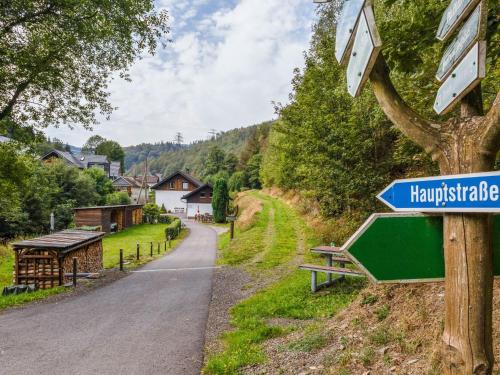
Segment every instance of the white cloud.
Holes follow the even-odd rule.
[[[126,145],[144,142],[171,141],[177,131],[182,132],[187,141],[206,138],[209,128],[226,130],[267,120],[273,118],[272,100],[287,102],[293,68],[303,65],[303,51],[307,48],[314,11],[312,2],[300,0],[240,0],[234,7],[216,6],[218,1],[161,0],[158,5],[172,10],[174,43],[168,46],[167,51],[152,57],[147,57],[135,64],[130,72],[133,82],[113,81],[111,85],[111,102],[120,108],[115,111],[109,121],[103,121],[94,132]],[[63,128],[49,130],[49,136],[58,136],[74,144],[82,144],[91,134],[78,129],[72,131]]]

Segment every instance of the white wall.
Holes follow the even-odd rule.
[[[189,217],[193,217],[197,214],[203,214],[207,213],[211,215],[213,211],[212,209],[212,205],[211,204],[203,203],[191,203],[187,204],[187,216]]]
[[[176,208],[182,208],[185,212],[186,208],[186,203],[181,200],[182,196],[186,195],[189,191],[173,191],[155,190],[155,203],[161,208],[162,204],[164,204],[167,211],[171,211],[174,212]]]

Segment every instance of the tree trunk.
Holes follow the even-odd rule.
[[[443,337],[444,345],[444,375],[482,375],[491,374],[494,359],[492,345],[492,317],[493,259],[491,239],[492,231],[492,221],[490,215],[480,214],[445,214],[444,219],[444,244],[446,271],[445,286],[445,324]]]
[[[490,214],[450,213],[444,215],[445,294],[445,323],[443,337],[444,375],[488,375],[492,373],[494,360],[492,344],[492,309],[493,275],[492,218]],[[481,125],[480,117],[468,117],[449,122],[445,127],[442,142],[444,152],[439,162],[442,175],[492,171],[493,161],[490,154],[482,152],[477,136],[473,136]],[[472,114],[468,103],[463,103],[462,114]]]

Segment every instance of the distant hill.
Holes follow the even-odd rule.
[[[229,131],[219,133],[216,137],[205,141],[198,141],[188,145],[179,145],[171,143],[145,144],[124,148],[125,152],[125,168],[130,175],[139,175],[144,173],[144,163],[147,152],[150,151],[148,159],[148,168],[151,173],[159,173],[165,176],[177,170],[184,170],[188,169],[194,174],[198,176],[204,176],[204,162],[206,159],[210,148],[215,145],[226,153],[233,153],[239,158],[244,148],[249,137],[254,134],[257,128],[270,123],[268,123],[233,129]]]

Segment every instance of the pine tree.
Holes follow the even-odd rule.
[[[229,196],[227,184],[224,179],[220,179],[216,181],[214,188],[212,202],[213,214],[215,222],[220,223],[224,223],[226,219],[226,212],[229,201]]]

